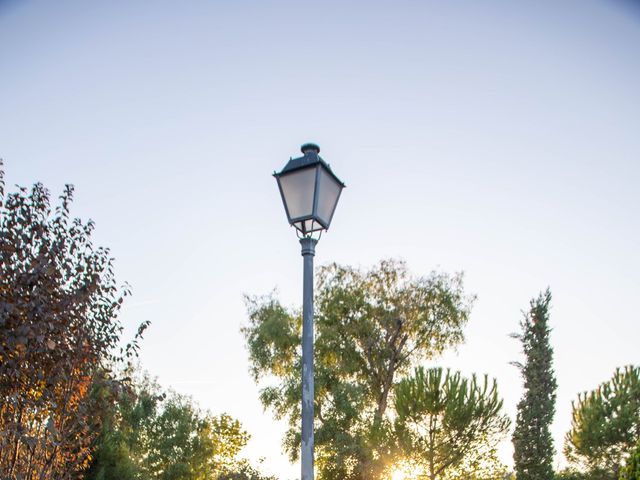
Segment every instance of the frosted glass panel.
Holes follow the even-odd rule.
[[[325,170],[321,168],[319,173],[320,177],[319,179],[317,211],[317,216],[328,226],[331,220],[342,186],[329,174]]]
[[[325,229],[319,223],[313,220],[305,220],[294,223],[295,228],[302,232],[304,234],[309,233],[313,231],[319,231]]]
[[[279,179],[287,207],[291,218],[295,218],[312,215],[313,207],[313,198],[315,186],[315,180],[316,168],[307,168],[282,175]]]
[[[323,226],[315,220],[309,220],[311,221],[307,221],[307,231],[314,231],[321,230],[325,227],[321,227]]]

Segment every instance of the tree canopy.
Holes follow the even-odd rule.
[[[580,394],[577,400],[572,403],[572,427],[565,437],[565,455],[570,461],[599,474],[601,479],[610,478],[617,479],[620,469],[640,438],[640,367],[627,366],[616,370],[611,380],[603,383],[594,390]]]
[[[238,421],[225,414],[215,416],[201,410],[187,397],[163,391],[158,384],[146,377],[137,381],[132,389],[123,393],[119,398],[115,410],[109,411],[103,423],[103,428],[94,448],[94,458],[84,478],[88,480],[213,480],[224,474],[249,467],[243,464],[238,457],[239,452],[247,443],[249,436]]]
[[[424,277],[412,277],[403,262],[385,260],[369,271],[334,264],[321,268],[317,277],[315,320],[316,331],[315,368],[316,454],[319,479],[378,479],[391,460],[392,446],[387,437],[389,430],[389,401],[397,379],[409,373],[413,365],[420,361],[434,358],[446,349],[461,343],[473,298],[465,294],[461,275],[434,273]],[[243,330],[247,343],[252,373],[256,381],[262,382],[261,402],[279,418],[288,418],[290,428],[283,443],[292,460],[298,456],[300,405],[300,349],[301,321],[300,312],[286,309],[274,297],[258,298],[247,298],[249,323]]]
[[[499,398],[496,381],[489,382],[487,375],[481,381],[474,375],[469,379],[462,377],[459,372],[451,373],[440,368],[426,369],[419,367],[412,376],[401,380],[395,390],[395,428],[399,444],[403,454],[420,468],[430,480],[461,478],[482,478],[478,475],[480,469],[495,460],[495,447],[508,430],[511,421],[502,412],[503,401]],[[461,476],[460,467],[466,470]],[[505,469],[498,467],[502,474]]]

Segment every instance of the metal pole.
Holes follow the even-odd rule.
[[[313,350],[314,333],[313,328],[313,259],[315,252],[316,239],[305,237],[300,240],[304,265],[303,276],[303,318],[302,341],[302,420],[301,443],[301,480],[314,480],[314,434],[313,430],[314,416],[314,395]]]

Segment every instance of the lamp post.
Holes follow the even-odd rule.
[[[320,149],[316,144],[308,143],[301,147],[302,157],[290,159],[280,173],[273,173],[277,181],[289,223],[295,227],[302,247],[303,265],[303,318],[302,341],[302,409],[301,442],[301,480],[314,480],[314,435],[313,431],[314,413],[313,338],[313,258],[315,254],[315,247],[323,230],[328,230],[342,190],[345,186],[331,170],[328,164],[319,156]]]

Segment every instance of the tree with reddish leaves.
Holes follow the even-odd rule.
[[[3,166],[0,162],[0,478],[37,479],[75,479],[90,460],[92,442],[99,429],[100,409],[106,400],[91,394],[98,384],[115,390],[123,385],[107,372],[116,363],[136,354],[138,337],[124,349],[119,348],[122,328],[117,316],[129,288],[117,286],[113,270],[113,262],[108,249],[95,247],[90,239],[95,223],[69,217],[74,188],[67,184],[57,207],[52,210],[50,192],[39,182],[29,190],[20,186],[15,193],[5,194]],[[147,326],[142,324],[138,334]]]

